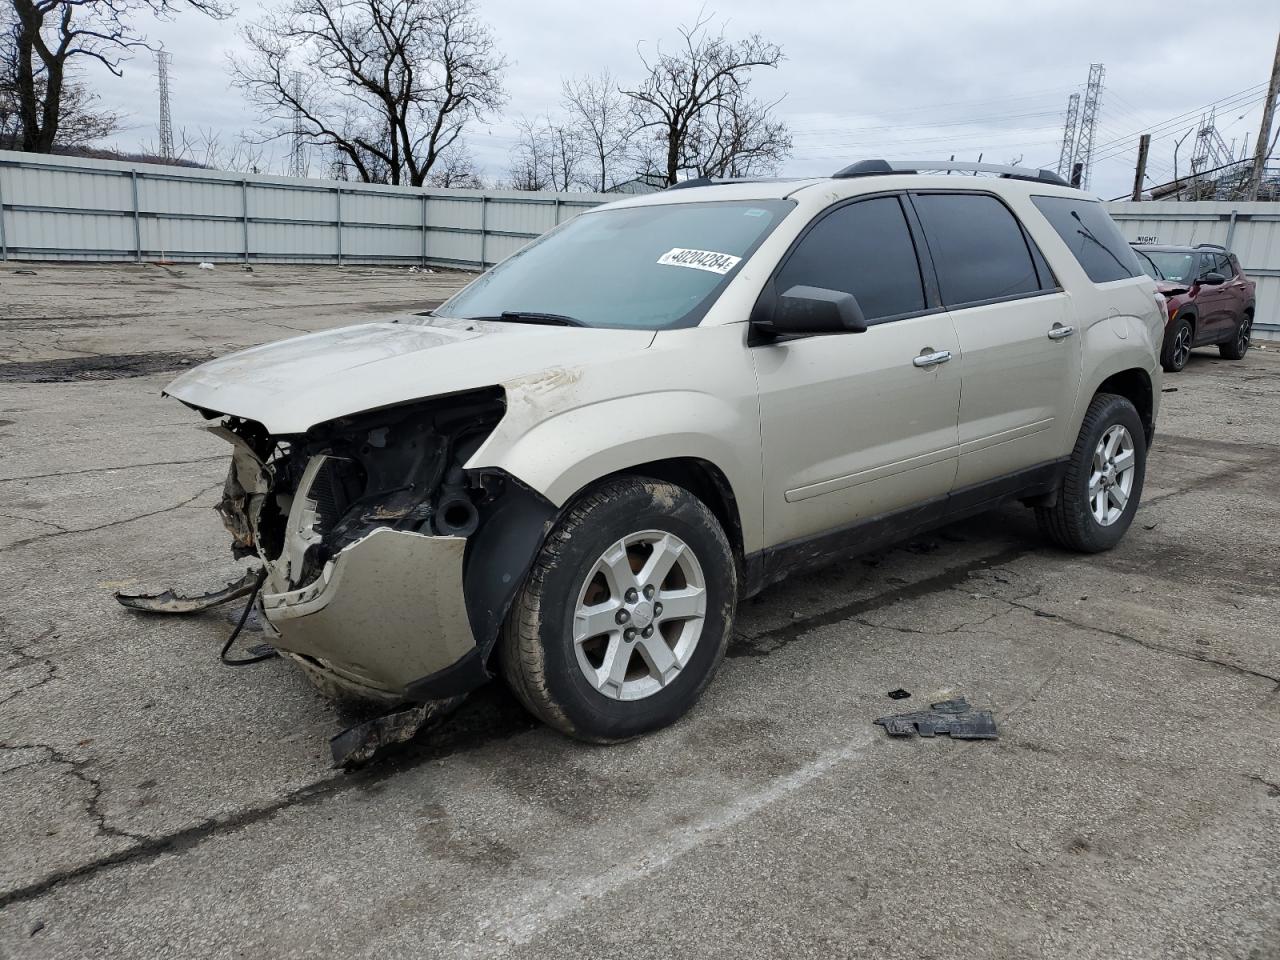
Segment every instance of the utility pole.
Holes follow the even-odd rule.
[[[157,71],[159,102],[159,153],[164,160],[174,160],[174,150],[170,108],[169,67],[173,56],[165,50],[156,50],[155,55]]]
[[[1280,90],[1280,36],[1278,36],[1266,101],[1257,137],[1254,161],[1244,199],[1249,202],[1257,200],[1269,148],[1271,131],[1277,94]]]
[[[1148,155],[1152,135],[1144,132],[1140,137],[1132,198],[1133,201],[1140,201],[1145,177]]]

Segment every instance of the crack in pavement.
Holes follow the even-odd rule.
[[[33,656],[27,652],[27,648],[41,642],[54,634],[56,628],[51,625],[38,636],[9,648],[8,652],[19,658],[20,662],[4,669],[3,674],[8,674],[27,668],[34,663],[45,670],[45,675],[34,682],[11,692],[0,700],[1,707],[22,694],[41,687],[57,677],[57,668],[52,658]]]
[[[194,495],[178,504],[133,516],[119,519],[86,528],[72,528],[38,535],[13,542],[0,549],[1,553],[31,544],[69,535],[95,532],[144,519],[157,516],[183,508],[211,492],[223,486],[223,480],[204,486]]]
[[[737,637],[726,652],[726,657],[766,657],[819,628],[854,619],[864,613],[954,587],[968,579],[974,573],[990,567],[1003,565],[1035,551],[1035,545],[1017,543],[991,555],[980,557],[926,578],[766,630],[749,637]]]
[[[1107,636],[1133,644],[1155,652],[1166,654],[1191,661],[1223,668],[1238,674],[1267,681],[1280,687],[1280,678],[1237,664],[1189,651],[1142,639],[1126,633],[1084,623],[1061,614],[1048,612],[1014,600],[1002,600],[1012,606],[1021,608],[1039,616],[1058,620],[1079,630]]]
[[[10,751],[39,751],[45,754],[44,759],[18,765],[0,775],[7,775],[17,770],[28,769],[41,763],[50,763],[65,767],[73,778],[89,787],[90,793],[85,805],[87,814],[94,823],[96,836],[118,839],[128,839],[136,842],[146,840],[144,836],[115,827],[107,822],[107,815],[100,808],[104,790],[101,780],[86,770],[97,761],[93,759],[76,759],[47,744],[14,744],[0,743],[0,749]]]
[[[184,460],[177,460],[141,463],[134,463],[115,466],[103,466],[43,474],[7,477],[0,477],[0,483],[14,482],[39,479],[58,478],[79,475],[165,466],[194,464],[218,460],[229,461],[229,454],[223,454]]]
[[[109,836],[131,838],[134,842],[123,849],[50,874],[41,879],[0,894],[0,911],[16,903],[37,899],[64,883],[85,879],[104,870],[128,864],[153,860],[164,854],[183,854],[214,837],[236,833],[292,808],[309,806],[356,789],[371,789],[384,780],[400,775],[406,770],[515,737],[539,726],[511,697],[486,706],[477,702],[470,713],[459,712],[441,719],[435,728],[427,728],[434,736],[413,743],[378,764],[350,772],[338,772],[298,788],[266,804],[242,810],[228,816],[207,818],[189,827],[158,836],[137,835],[108,825],[97,808],[102,789],[91,795],[88,812]],[[17,745],[0,744],[0,749],[39,749],[56,756],[57,751],[45,744]],[[79,775],[90,761],[72,761],[64,757]],[[12,769],[22,769],[35,764],[23,764]]]
[[[68,532],[68,528],[54,522],[31,517],[17,516],[8,514],[0,513],[0,518],[23,522],[33,523],[51,527],[63,532]]]

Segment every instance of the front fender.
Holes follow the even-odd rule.
[[[468,463],[468,469],[501,469],[519,479],[559,508],[596,480],[651,461],[688,457],[710,462],[723,473],[745,515],[740,517],[745,551],[761,549],[761,518],[746,505],[759,502],[760,466],[756,402],[754,397],[736,402],[690,390],[633,394],[574,408],[525,426],[518,407]]]

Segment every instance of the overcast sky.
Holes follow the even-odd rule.
[[[778,110],[794,132],[794,153],[782,170],[788,174],[826,174],[857,158],[976,158],[1056,167],[1067,96],[1084,87],[1091,61],[1106,67],[1091,189],[1106,199],[1131,190],[1138,132],[1153,130],[1149,185],[1172,176],[1173,141],[1195,125],[1207,104],[1222,101],[1216,125],[1227,144],[1252,146],[1280,23],[1275,2],[1240,0],[1220,6],[1151,0],[889,3],[738,0],[707,4],[735,37],[757,32],[782,45],[787,59],[778,69],[757,71],[756,92],[766,98],[784,97]],[[487,179],[504,177],[513,137],[512,119],[557,109],[561,76],[611,68],[623,83],[641,75],[637,47],[674,39],[676,26],[697,14],[695,3],[662,1],[582,3],[564,0],[478,0],[510,64],[506,82],[510,102],[501,115],[471,130],[467,140]],[[238,23],[254,15],[259,5],[242,1],[238,19],[217,24],[192,13],[151,25],[146,32],[173,54],[171,82],[174,128],[221,131],[227,141],[259,122],[228,81],[224,55],[238,47]],[[108,104],[127,112],[129,128],[115,142],[123,150],[156,141],[157,98],[153,59],[144,53],[127,64],[120,80],[90,68],[84,78]],[[1179,170],[1185,174],[1194,135],[1179,151]]]

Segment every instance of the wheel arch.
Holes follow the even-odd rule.
[[[1171,326],[1180,320],[1186,319],[1192,328],[1193,342],[1199,328],[1199,320],[1198,309],[1190,302],[1179,307],[1170,319]]]
[[[1100,393],[1118,394],[1129,400],[1137,410],[1143,425],[1148,446],[1153,439],[1155,423],[1155,395],[1150,375],[1146,370],[1139,368],[1129,368],[1109,375],[1098,384],[1088,397],[1089,402]]]
[[[682,456],[640,463],[619,470],[588,485],[587,489],[596,484],[615,477],[628,476],[643,477],[665,481],[684,488],[704,503],[717,518],[729,540],[741,580],[745,553],[742,520],[737,497],[727,476],[716,464],[701,457]]]

